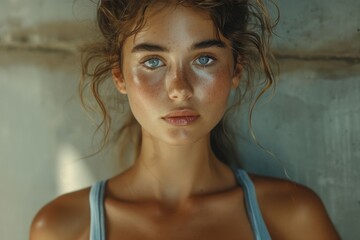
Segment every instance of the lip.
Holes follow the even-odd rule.
[[[170,112],[161,119],[165,120],[168,123],[172,125],[179,126],[185,126],[189,125],[197,120],[200,116],[198,113],[192,110],[188,109],[182,109],[180,110],[175,110]]]

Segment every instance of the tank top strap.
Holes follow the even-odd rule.
[[[104,197],[106,181],[102,180],[94,184],[91,188],[89,197],[91,217],[90,228],[90,240],[105,240],[106,238],[105,227],[104,204]]]
[[[271,238],[264,221],[257,201],[256,195],[255,188],[250,178],[246,172],[242,169],[237,169],[235,173],[237,181],[242,187],[244,192],[245,202],[246,207],[248,216],[252,227],[253,232],[255,236],[255,240],[271,240]],[[89,198],[91,215],[90,232],[90,240],[106,240],[105,226],[104,205],[104,197],[106,181],[102,180],[94,184],[91,188]]]
[[[271,238],[264,221],[260,210],[256,196],[255,188],[250,178],[245,170],[241,169],[236,169],[235,173],[238,184],[240,184],[244,192],[245,204],[247,212],[252,228],[256,240],[271,240]]]

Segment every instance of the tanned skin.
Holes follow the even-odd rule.
[[[142,128],[142,143],[140,153],[133,166],[123,173],[108,180],[105,192],[105,215],[107,240],[170,240],[217,240],[254,239],[244,203],[244,191],[238,186],[233,172],[214,155],[210,146],[210,131],[223,116],[231,89],[238,87],[241,76],[242,66],[234,62],[230,42],[222,36],[218,40],[214,24],[207,13],[180,6],[157,9],[156,5],[150,8],[146,16],[147,22],[144,30],[126,40],[123,47],[123,66],[114,67],[113,72],[114,83],[120,93],[127,94],[132,112]],[[259,205],[272,239],[279,240],[340,240],[320,200],[315,193],[303,186],[284,180],[251,175],[254,184]],[[34,219],[31,227],[30,240],[89,240],[90,226],[89,188],[60,196],[42,208]],[[198,117],[174,121],[167,119],[168,114],[177,114],[185,109]]]

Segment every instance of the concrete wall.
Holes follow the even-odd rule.
[[[0,239],[27,239],[29,225],[32,218],[41,206],[59,194],[89,185],[97,179],[111,176],[119,167],[110,149],[97,156],[83,160],[79,158],[92,152],[91,139],[94,127],[79,105],[76,89],[79,73],[79,59],[77,46],[89,37],[89,20],[93,15],[94,5],[87,0],[78,0],[74,5],[73,0],[36,0],[32,1],[16,0],[0,0],[0,194]],[[260,104],[254,114],[254,131],[260,142],[278,157],[280,164],[250,141],[245,126],[240,131],[247,139],[238,138],[239,153],[249,171],[284,177],[282,167],[286,169],[291,179],[306,185],[315,190],[323,200],[333,221],[344,239],[360,239],[360,110],[360,21],[359,16],[360,2],[356,0],[339,1],[331,0],[278,0],[282,18],[277,31],[279,36],[273,43],[280,62],[281,74],[276,95],[270,103]],[[245,114],[238,119],[245,122]]]

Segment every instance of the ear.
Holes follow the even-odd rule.
[[[122,72],[118,66],[117,66],[112,69],[112,78],[116,87],[120,93],[125,94],[127,94],[126,87]]]
[[[239,63],[237,63],[235,67],[232,79],[232,86],[233,88],[237,88],[239,85],[241,79],[243,68],[243,66]]]

